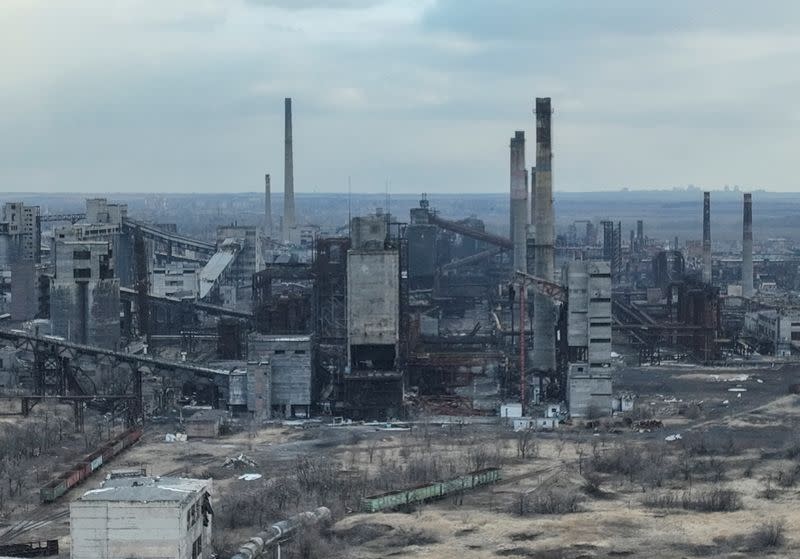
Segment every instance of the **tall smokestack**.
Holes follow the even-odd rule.
[[[530,182],[529,195],[530,199],[529,220],[529,225],[535,225],[535,206],[536,178],[536,167],[534,166],[530,168]],[[530,236],[533,237],[535,236],[535,227],[532,227],[529,232]]]
[[[271,199],[271,183],[269,174],[265,174],[265,194],[264,211],[265,215],[264,230],[265,235],[268,239],[272,237],[272,222]]]
[[[702,278],[705,283],[711,283],[712,277],[711,239],[710,220],[710,192],[704,192],[703,219],[703,242],[702,246],[703,254],[703,271]]]
[[[290,231],[295,227],[295,211],[294,192],[293,169],[292,125],[292,103],[291,98],[285,98],[285,152],[284,187],[283,241],[289,241],[290,237]]]
[[[528,213],[527,174],[525,160],[525,137],[523,131],[516,131],[510,142],[510,194],[511,216],[511,228],[513,248],[513,262],[514,270],[527,271],[527,264],[526,244]]]
[[[533,224],[535,225],[535,275],[546,280],[554,280],[554,218],[552,194],[551,98],[536,98],[535,110],[536,124],[536,163]],[[538,293],[534,293],[534,333],[533,366],[541,374],[552,374],[555,370],[555,306],[551,299]]]
[[[743,204],[743,238],[742,269],[742,294],[746,297],[751,297],[753,293],[753,247],[752,224],[752,197],[751,193],[744,193]]]

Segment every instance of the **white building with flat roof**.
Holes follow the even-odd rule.
[[[210,557],[211,518],[212,512],[209,498],[213,480],[156,477],[128,477],[106,480],[101,488],[88,491],[70,506],[71,559],[194,559]]]

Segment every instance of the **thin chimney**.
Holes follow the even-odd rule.
[[[265,174],[265,195],[264,210],[265,214],[264,233],[267,238],[272,238],[272,222],[271,199],[271,187],[270,174]]]
[[[523,131],[516,131],[510,142],[510,194],[511,216],[511,237],[513,245],[513,262],[514,270],[527,271],[526,245],[528,213],[526,165],[525,164],[525,136]]]
[[[555,237],[552,189],[551,98],[536,98],[535,107],[536,131],[536,158],[535,187],[532,222],[535,228],[535,275],[546,280],[553,281],[555,264],[554,257],[554,245]],[[534,333],[533,366],[541,374],[551,373],[556,369],[555,354],[555,309],[553,301],[547,296],[534,293]]]
[[[704,192],[703,217],[703,241],[702,245],[703,257],[703,272],[702,276],[705,283],[711,283],[712,279],[712,267],[711,244],[710,213],[710,192]]]
[[[752,197],[751,193],[745,193],[743,199],[743,243],[742,266],[742,295],[750,298],[753,294],[753,244],[752,221]]]
[[[290,239],[290,233],[295,225],[295,204],[294,195],[293,162],[292,127],[292,102],[291,98],[285,98],[285,152],[284,189],[283,241],[288,242]]]

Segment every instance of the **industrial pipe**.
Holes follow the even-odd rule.
[[[262,554],[294,535],[304,524],[314,525],[328,522],[332,519],[331,511],[326,507],[319,507],[313,511],[301,513],[279,522],[260,532],[240,547],[230,559],[259,559]]]

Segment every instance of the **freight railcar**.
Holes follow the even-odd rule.
[[[59,475],[44,486],[40,488],[40,500],[45,503],[54,501],[79,484],[87,478],[104,464],[108,462],[120,453],[134,444],[142,437],[142,428],[133,428],[122,433],[93,452],[87,455],[77,464]]]
[[[364,498],[361,505],[362,512],[372,513],[424,502],[476,487],[496,482],[501,479],[499,468],[486,468],[447,480],[434,482],[403,490],[393,491]]]

